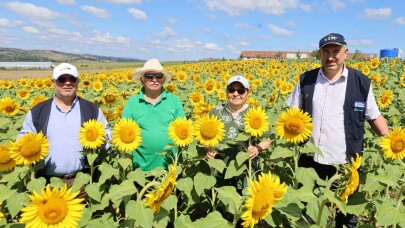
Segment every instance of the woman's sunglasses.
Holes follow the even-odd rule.
[[[231,94],[235,92],[236,90],[238,94],[241,95],[245,93],[246,91],[246,89],[239,89],[229,88],[227,89],[228,93],[232,93]]]
[[[145,73],[143,76],[147,79],[153,79],[155,77],[157,79],[162,79],[164,77],[163,73]]]
[[[56,80],[60,83],[64,83],[68,80],[73,83],[76,83],[78,79],[78,78],[71,76],[67,76],[65,77],[60,77]]]

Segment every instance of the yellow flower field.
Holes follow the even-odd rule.
[[[132,96],[140,92],[141,85],[133,81],[131,76],[134,69],[114,70],[81,74],[78,95],[99,105],[114,131],[108,151],[99,149],[103,139],[103,127],[96,121],[87,123],[82,128],[78,137],[84,146],[90,172],[79,173],[69,190],[59,179],[52,178],[49,186],[44,178],[35,175],[47,154],[49,145],[46,137],[40,134],[29,134],[15,141],[27,111],[35,105],[53,96],[53,89],[49,78],[23,78],[16,80],[0,80],[2,95],[0,103],[0,227],[24,223],[30,227],[60,225],[84,227],[165,227],[172,225],[179,227],[209,227],[213,221],[221,227],[234,227],[238,224],[247,227],[305,227],[311,225],[306,216],[310,217],[318,227],[334,227],[334,218],[338,211],[358,215],[360,225],[405,227],[405,114],[405,61],[400,59],[375,59],[354,62],[348,59],[347,65],[361,71],[370,78],[377,103],[391,130],[388,136],[382,139],[375,135],[367,123],[363,156],[352,160],[351,165],[343,167],[329,182],[322,181],[313,169],[298,167],[297,162],[299,156],[320,151],[310,142],[300,146],[310,136],[312,128],[311,119],[308,114],[296,109],[288,109],[286,102],[301,73],[321,66],[317,59],[285,60],[253,60],[202,62],[165,66],[165,70],[173,71],[172,81],[165,83],[165,89],[177,95],[182,102],[186,117],[174,121],[167,129],[174,145],[167,145],[168,150],[174,148],[178,154],[169,170],[158,168],[148,173],[132,168],[132,158],[129,152],[138,147],[142,141],[141,130],[137,124],[120,118],[125,102]],[[250,83],[248,103],[255,107],[244,118],[247,128],[233,142],[221,143],[225,133],[223,123],[216,118],[207,115],[216,105],[226,101],[226,81],[235,74],[244,75]],[[258,165],[259,173],[252,173],[246,150],[236,151],[236,158],[227,165],[220,159],[205,159],[204,148],[224,148],[260,137],[270,128],[271,147],[260,154]],[[223,174],[225,181],[240,177],[249,177],[242,189],[238,189],[232,184],[220,184],[215,174]],[[74,199],[83,184],[89,197],[88,203]]]

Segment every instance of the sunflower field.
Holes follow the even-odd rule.
[[[384,138],[378,137],[366,123],[364,155],[353,158],[349,163],[338,168],[339,172],[329,180],[321,180],[313,169],[298,167],[298,159],[302,154],[321,153],[311,142],[301,145],[311,134],[312,125],[309,115],[295,108],[287,108],[286,101],[303,71],[321,67],[317,59],[285,60],[254,60],[203,62],[165,66],[166,70],[173,72],[173,79],[164,85],[166,90],[177,95],[182,102],[186,117],[174,120],[168,127],[168,134],[174,143],[166,146],[167,150],[177,150],[177,155],[169,169],[157,168],[147,173],[132,167],[132,150],[138,147],[142,141],[141,130],[136,122],[119,118],[127,99],[140,91],[141,86],[132,80],[132,69],[80,74],[79,96],[94,102],[99,105],[114,131],[109,150],[99,149],[104,137],[97,121],[85,123],[79,134],[88,163],[87,171],[78,173],[72,185],[67,187],[59,178],[53,178],[47,186],[45,178],[35,176],[36,171],[42,167],[49,148],[47,138],[41,134],[28,134],[16,140],[26,114],[35,105],[53,96],[51,77],[39,79],[23,78],[16,80],[0,80],[1,96],[0,105],[0,227],[81,227],[255,227],[308,227],[312,225],[324,227],[335,227],[334,219],[338,212],[355,214],[363,227],[405,227],[405,116],[402,112],[405,108],[405,61],[400,59],[374,59],[359,61],[347,60],[347,65],[361,71],[371,79],[377,103],[390,128],[390,133]],[[239,134],[235,141],[224,141],[223,125],[216,117],[205,115],[218,104],[226,102],[226,81],[236,74],[244,75],[249,81],[251,86],[247,103],[255,108],[243,118],[247,130]],[[271,147],[260,153],[258,163],[253,165],[246,150],[249,144],[262,136],[266,129],[270,130]],[[225,148],[237,144],[244,145],[233,160],[205,159],[206,148]],[[244,180],[243,188],[238,188],[233,184],[219,184],[217,177],[220,173],[226,181],[239,177]],[[83,188],[89,196],[87,201],[76,197]]]

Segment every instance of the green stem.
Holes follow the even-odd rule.
[[[329,200],[325,199],[321,202],[321,205],[319,206],[319,210],[317,218],[316,224],[320,226],[322,215],[323,208],[327,202]]]
[[[216,202],[216,196],[214,188],[211,188],[211,194],[212,198],[211,202],[213,210],[214,211],[216,211],[216,205],[215,200]]]
[[[400,189],[397,200],[397,208],[398,210],[400,206],[403,205],[402,202],[402,201],[404,198],[403,194],[405,190],[405,184],[403,184]]]
[[[249,157],[248,166],[248,177],[251,181],[252,179],[252,161]],[[248,148],[252,145],[251,138],[250,136],[249,138],[249,143]]]
[[[296,174],[298,169],[299,150],[298,145],[296,144],[294,144],[294,154],[293,158],[294,162],[293,179],[294,183],[294,189],[298,189],[298,179]]]
[[[160,184],[161,183],[157,181],[153,181],[151,182],[150,182],[146,185],[144,186],[140,192],[137,197],[137,201],[141,201],[141,200],[143,196],[150,187],[156,186]]]

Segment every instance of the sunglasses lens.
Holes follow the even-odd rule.
[[[235,93],[233,92],[237,91],[237,93],[241,95],[245,93],[247,91],[244,89],[239,89],[237,90],[232,88],[228,88],[228,92],[231,93]]]
[[[156,79],[162,79],[164,75],[161,73],[147,73],[143,75],[145,76],[144,77],[147,79],[153,79],[154,76]]]
[[[72,82],[73,83],[77,82],[77,78],[72,76],[68,76],[70,77],[60,77],[56,80],[60,83],[64,83],[68,80]]]

